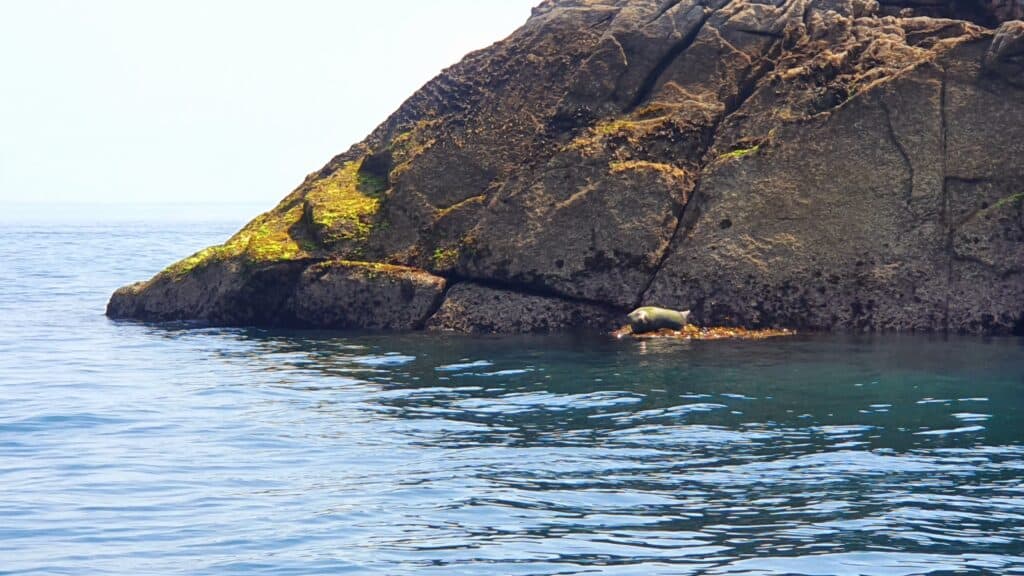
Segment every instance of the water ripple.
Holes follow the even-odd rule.
[[[1024,344],[1020,340],[908,337],[809,337],[763,343],[637,343],[593,337],[466,338],[460,336],[343,334],[108,323],[101,313],[110,288],[153,273],[165,262],[226,238],[237,225],[205,224],[183,241],[180,229],[151,224],[0,231],[0,574],[551,574],[890,575],[1024,572],[1024,395]]]

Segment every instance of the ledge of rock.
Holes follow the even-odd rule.
[[[533,295],[483,286],[468,282],[463,282],[452,286],[440,308],[427,323],[428,329],[452,331],[466,333],[503,333],[507,334],[549,332],[577,328],[591,328],[597,331],[607,331],[621,315],[619,311],[597,304],[571,301],[560,298]]]
[[[310,175],[278,205],[225,241],[174,264],[151,280],[116,291],[107,310],[111,317],[152,321],[198,320],[210,323],[513,332],[593,327],[642,303],[691,310],[700,324],[760,328],[877,331],[941,331],[1024,335],[1024,21],[1024,0],[607,0],[548,0],[510,37],[468,56],[430,81],[366,138]]]
[[[302,262],[282,262],[249,267],[234,261],[215,262],[186,274],[177,275],[166,270],[149,281],[130,285],[115,291],[108,304],[106,314],[113,319],[131,319],[162,322],[173,321],[196,321],[213,325],[272,325],[285,326],[294,324],[292,291],[306,264]]]
[[[334,328],[356,328],[406,330],[422,328],[430,315],[438,308],[446,283],[444,279],[416,269],[382,264],[341,261],[328,261],[311,266],[302,273],[294,297],[295,317],[301,325]]]

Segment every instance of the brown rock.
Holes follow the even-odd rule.
[[[299,280],[294,297],[296,320],[303,325],[330,328],[361,328],[395,330],[408,330],[422,328],[427,319],[438,307],[445,285],[444,279],[416,269],[371,263],[340,261],[329,261],[306,268]]]
[[[697,322],[752,327],[1024,333],[1024,233],[1020,198],[1024,167],[1024,23],[1024,0],[607,0],[546,0],[520,30],[488,49],[474,52],[423,87],[367,138],[309,177],[280,204],[224,243],[178,263],[149,282],[117,291],[110,304],[110,315],[153,320],[198,319],[211,322],[395,328],[420,328],[443,292],[441,277],[456,283],[428,325],[464,331],[532,331],[591,325],[643,303],[692,309]],[[365,260],[421,270],[375,275],[352,265],[326,272],[320,261]]]
[[[213,263],[179,275],[167,270],[148,281],[127,286],[115,291],[108,304],[106,314],[113,319],[133,319],[151,321],[198,321],[213,325],[294,325],[293,298],[294,286],[306,263],[301,262],[284,262],[254,267],[248,267],[233,261]]]
[[[442,306],[428,322],[427,327],[432,330],[444,330],[468,333],[533,333],[585,328],[601,331],[609,330],[621,316],[614,310],[604,306],[487,287],[467,282],[454,285],[449,291]]]
[[[1019,88],[1024,87],[1024,21],[1016,20],[1017,21],[1006,22],[998,29],[984,59],[984,70]]]

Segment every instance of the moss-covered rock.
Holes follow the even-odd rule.
[[[387,187],[387,181],[383,178],[360,170],[364,160],[353,160],[346,163],[326,177],[312,182],[305,194],[305,214],[313,234],[321,245],[329,247],[342,243],[357,246],[368,238],[381,201],[382,194]]]
[[[307,232],[303,220],[303,204],[299,198],[290,197],[273,210],[257,217],[223,244],[204,249],[168,267],[162,274],[178,279],[212,263],[234,261],[250,265],[257,265],[310,258],[318,246]]]

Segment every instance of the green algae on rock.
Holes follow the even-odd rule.
[[[303,204],[294,197],[286,200],[273,210],[257,217],[222,245],[206,248],[168,267],[163,273],[175,277],[181,277],[213,262],[235,259],[251,264],[266,263],[293,260],[309,257],[309,253],[315,246],[302,225],[303,211]]]
[[[387,183],[380,178],[360,172],[363,160],[346,162],[337,170],[325,178],[314,181],[305,195],[306,217],[315,236],[326,247],[342,242],[364,242],[369,234],[373,220],[379,208],[382,193],[387,187]]]
[[[470,55],[424,86],[368,137],[311,175],[285,200],[224,243],[187,258],[148,281],[117,291],[107,311],[112,317],[148,320],[193,319],[216,323],[514,332],[604,326],[611,318],[648,302],[691,311],[699,324],[768,328],[1024,333],[1024,217],[1019,196],[1024,173],[1024,27],[1022,0],[947,2],[848,0],[610,0],[547,0],[511,37]],[[403,267],[377,271],[356,261]]]

